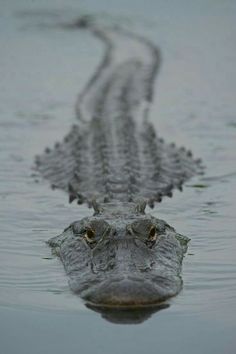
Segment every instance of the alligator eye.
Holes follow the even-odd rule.
[[[157,230],[155,226],[152,226],[149,231],[148,240],[150,242],[155,242],[157,238]]]
[[[91,244],[95,242],[96,242],[95,239],[95,231],[89,228],[90,229],[87,229],[84,235],[84,237],[87,242],[87,243]]]

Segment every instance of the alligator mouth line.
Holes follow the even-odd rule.
[[[124,307],[94,306],[89,304],[85,304],[87,308],[92,310],[101,314],[104,319],[115,324],[139,324],[146,320],[155,313],[165,309],[169,308],[169,304],[165,302],[161,303],[152,305],[148,305],[141,307]]]
[[[89,308],[91,308],[95,309],[95,308],[99,309],[103,309],[118,310],[116,311],[123,310],[127,310],[127,311],[131,310],[150,309],[154,309],[163,308],[164,305],[168,307],[170,307],[169,306],[166,301],[172,298],[172,296],[167,299],[160,300],[156,302],[152,303],[146,303],[120,304],[116,303],[112,304],[102,303],[96,303],[88,301],[85,301],[85,305]]]

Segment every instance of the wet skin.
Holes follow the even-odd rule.
[[[182,260],[187,248],[188,239],[176,233],[174,229],[165,222],[145,213],[130,205],[115,209],[106,205],[104,209],[102,208],[92,216],[73,223],[60,235],[48,241],[55,253],[62,259],[66,272],[70,278],[69,283],[72,290],[83,298],[88,304],[98,307],[110,307],[133,308],[157,305],[181,291],[182,281],[180,276]]]

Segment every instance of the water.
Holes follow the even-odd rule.
[[[71,353],[77,350],[82,353],[142,353],[146,350],[150,353],[233,353],[235,348],[236,312],[236,237],[235,232],[236,178],[236,103],[235,99],[236,85],[235,56],[236,6],[235,1],[200,1],[193,3],[182,0],[174,3],[167,1],[107,1],[68,1],[66,6],[60,1],[53,0],[36,3],[27,0],[2,2],[0,18],[0,152],[0,216],[1,224],[0,247],[0,333],[1,353]],[[103,52],[102,45],[87,33],[64,31],[48,25],[64,19],[68,20],[84,11],[100,13],[101,18],[117,21],[150,39],[162,48],[163,64],[156,83],[156,92],[151,117],[160,135],[169,140],[192,149],[195,155],[202,158],[206,167],[205,176],[192,179],[185,187],[183,193],[175,192],[173,199],[166,199],[152,212],[154,216],[165,219],[179,231],[192,239],[185,259],[183,271],[184,288],[180,295],[170,301],[170,307],[155,314],[144,323],[134,326],[114,325],[102,319],[100,315],[85,308],[82,302],[71,293],[60,261],[51,257],[51,253],[44,241],[57,234],[72,221],[90,214],[87,208],[67,204],[67,197],[63,192],[50,190],[48,183],[40,180],[36,183],[31,175],[34,156],[47,146],[61,140],[75,119],[74,108],[77,96],[98,64]]]

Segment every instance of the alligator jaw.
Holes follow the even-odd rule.
[[[182,282],[179,280],[173,289],[173,283],[170,280],[168,285],[168,280],[160,277],[160,282],[156,284],[144,279],[134,280],[124,279],[120,281],[111,280],[103,283],[100,286],[93,288],[81,295],[85,302],[91,306],[101,308],[111,308],[133,310],[143,308],[153,308],[158,307],[170,298],[177,294],[180,290],[182,286]]]

